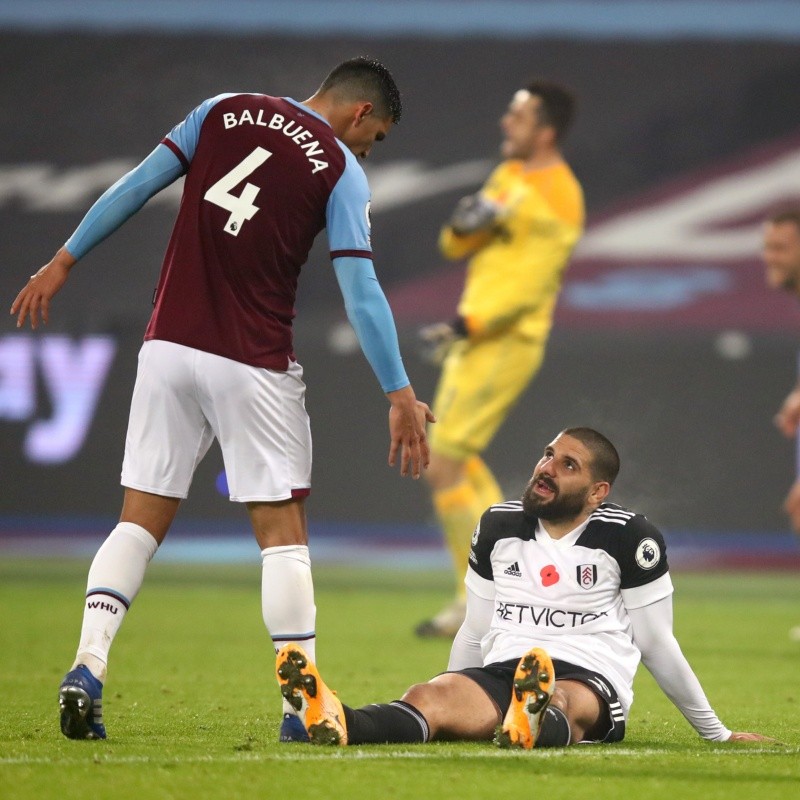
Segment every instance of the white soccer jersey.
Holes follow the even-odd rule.
[[[466,583],[471,592],[496,604],[490,628],[480,644],[485,664],[518,658],[533,646],[543,647],[552,657],[591,669],[607,677],[617,691],[626,716],[633,699],[632,683],[641,656],[633,641],[627,609],[646,606],[673,593],[668,570],[664,540],[659,531],[642,516],[609,502],[601,505],[586,522],[559,540],[551,539],[538,520],[524,516],[521,501],[511,501],[490,507],[483,515],[474,534]]]

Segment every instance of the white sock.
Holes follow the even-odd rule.
[[[114,529],[97,552],[88,573],[86,600],[80,641],[74,666],[83,662],[100,681],[104,681],[110,647],[128,609],[141,587],[147,566],[158,548],[158,544],[151,534],[142,527],[130,522],[121,522]]]
[[[316,610],[308,547],[303,545],[267,547],[262,552],[262,611],[264,622],[272,638],[276,653],[287,642],[297,642],[311,658],[315,661],[315,624]],[[283,704],[284,713],[297,713],[284,699]]]

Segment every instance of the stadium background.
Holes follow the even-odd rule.
[[[355,54],[372,53],[390,66],[404,94],[404,120],[367,162],[373,189],[373,238],[377,269],[396,315],[407,366],[419,396],[430,399],[438,372],[421,358],[415,335],[420,324],[452,316],[464,270],[442,262],[436,251],[437,230],[459,196],[475,189],[497,159],[498,120],[514,88],[529,75],[550,75],[576,88],[581,109],[565,150],[586,191],[590,227],[567,276],[545,367],[486,454],[508,495],[518,496],[543,444],[563,425],[590,424],[607,433],[620,447],[624,465],[613,499],[643,511],[662,528],[685,566],[753,564],[787,568],[800,565],[800,554],[779,508],[794,474],[795,448],[775,431],[770,419],[796,377],[800,308],[791,299],[765,290],[758,256],[759,224],[769,210],[800,198],[800,9],[792,2],[455,2],[234,2],[222,3],[0,2],[0,290],[9,305],[24,280],[65,240],[97,193],[147,153],[198,102],[223,90],[262,91],[305,99],[332,65]],[[82,262],[55,304],[52,322],[43,332],[0,330],[0,550],[93,551],[119,509],[118,475],[137,354],[178,194],[167,191]],[[315,444],[315,475],[308,507],[315,557],[354,559],[368,550],[418,566],[444,564],[425,486],[400,481],[386,465],[385,402],[346,324],[322,236],[302,277],[296,328],[297,353],[305,368]],[[202,464],[164,556],[255,557],[243,512],[219,492],[221,459],[214,449]]]

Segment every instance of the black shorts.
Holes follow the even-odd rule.
[[[610,723],[606,735],[590,741],[607,743],[623,741],[625,733],[625,721],[623,711],[616,691],[607,679],[598,673],[583,667],[559,660],[553,659],[556,680],[573,680],[585,684],[606,704]],[[496,706],[501,717],[504,717],[510,704],[514,677],[519,659],[489,664],[483,667],[466,668],[457,672],[475,681],[487,694]]]

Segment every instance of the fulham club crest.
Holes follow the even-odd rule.
[[[597,578],[597,566],[591,564],[577,565],[577,580],[580,587],[587,590],[592,588],[596,584]]]

